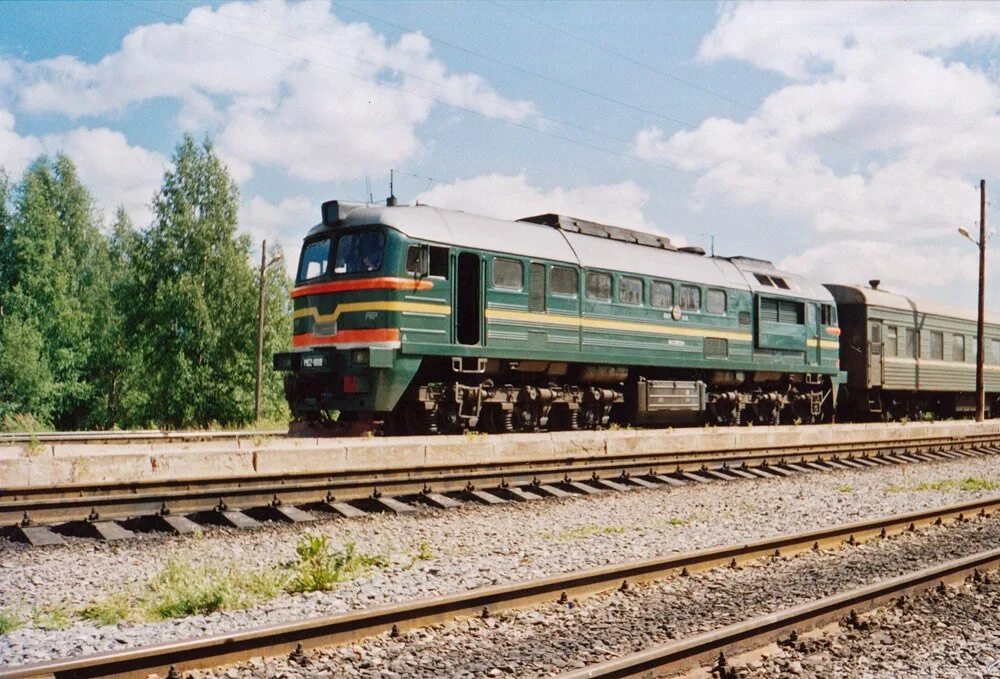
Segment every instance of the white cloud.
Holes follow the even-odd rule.
[[[504,219],[515,219],[545,213],[558,213],[588,220],[631,228],[655,230],[655,226],[644,216],[643,209],[650,197],[649,191],[631,181],[611,184],[565,188],[558,186],[546,191],[530,185],[525,174],[513,175],[490,174],[467,179],[460,179],[448,184],[438,184],[417,196],[416,200],[421,203]]]
[[[4,168],[11,178],[16,179],[26,169],[30,162],[42,152],[43,148],[40,140],[35,137],[23,137],[15,131],[15,117],[8,111],[0,109],[0,167]]]
[[[66,134],[43,137],[43,143],[49,153],[63,152],[71,158],[77,166],[81,179],[110,217],[117,206],[123,206],[137,228],[146,228],[152,221],[151,205],[155,193],[159,188],[169,161],[162,155],[137,146],[130,145],[122,133],[102,128],[98,129],[78,128]]]
[[[364,176],[402,163],[421,147],[415,129],[428,118],[436,99],[501,119],[524,121],[534,114],[530,103],[505,99],[477,75],[452,73],[432,55],[429,41],[420,34],[405,34],[394,44],[363,23],[346,23],[334,15],[328,2],[263,2],[255,3],[232,2],[220,6],[194,8],[180,23],[155,23],[135,28],[123,39],[119,50],[92,64],[69,55],[33,62],[7,62],[16,72],[16,104],[25,111],[60,113],[71,117],[120,113],[130,105],[160,98],[180,100],[179,124],[215,133],[219,150],[240,180],[250,177],[256,164],[279,167],[295,178],[320,182]]]
[[[15,131],[15,117],[7,111],[0,109],[0,164],[15,181],[34,159],[43,154],[65,153],[74,161],[82,181],[92,193],[99,207],[110,217],[119,204],[124,207],[137,226],[144,228],[151,220],[150,206],[155,191],[159,188],[168,160],[162,155],[128,143],[124,135],[119,132],[101,128],[95,129],[80,127],[65,133],[36,136],[23,136]]]
[[[255,196],[249,200],[242,202],[239,211],[239,222],[241,230],[250,234],[257,248],[263,239],[267,239],[269,249],[275,245],[281,246],[284,252],[286,269],[290,275],[294,275],[300,242],[307,230],[320,221],[320,204],[303,196],[285,198],[276,203],[272,203],[260,196]]]
[[[987,5],[929,4],[916,7],[889,3],[743,3],[724,7],[716,26],[701,44],[700,55],[706,61],[734,59],[780,74],[788,79],[743,120],[710,117],[695,129],[668,134],[652,126],[635,135],[634,152],[646,159],[671,162],[698,176],[691,202],[697,208],[719,196],[739,205],[763,206],[773,214],[799,221],[813,231],[818,243],[805,252],[785,259],[786,266],[826,280],[851,276],[854,283],[879,278],[937,295],[966,279],[971,256],[955,243],[957,226],[967,226],[978,217],[977,178],[1000,175],[1000,85],[982,66],[984,43],[1000,39],[1000,14]]]

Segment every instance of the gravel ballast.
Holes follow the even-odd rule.
[[[1000,458],[984,457],[952,462],[796,475],[788,478],[605,493],[592,496],[491,507],[470,506],[452,511],[424,511],[415,516],[377,516],[354,520],[326,520],[306,525],[270,525],[258,531],[209,530],[200,538],[151,536],[129,542],[106,544],[81,539],[53,549],[33,549],[7,543],[0,545],[0,608],[16,611],[29,625],[0,637],[0,664],[16,664],[253,627],[534,578],[567,571],[731,543],[948,504],[996,494],[988,487],[967,491],[938,483],[975,477],[1000,482]],[[283,595],[248,609],[160,622],[129,622],[102,626],[75,618],[76,611],[119,592],[136,592],[172,559],[195,565],[232,564],[249,570],[273,567],[294,559],[297,539],[308,532],[328,535],[335,547],[354,542],[360,552],[387,556],[390,565],[326,592],[295,596]],[[54,612],[68,612],[68,629],[41,630],[29,622]]]
[[[417,677],[548,676],[702,632],[919,569],[923,567],[995,547],[1000,536],[1000,520],[991,518],[970,523],[941,527],[824,554],[809,553],[796,557],[757,562],[740,570],[720,569],[691,577],[666,580],[563,605],[557,603],[418,630],[393,639],[386,635],[357,644],[316,651],[298,662],[282,658],[244,664],[217,672],[194,673],[194,677],[328,676],[368,678]],[[794,666],[789,663],[774,666],[788,674]]]
[[[874,679],[895,679],[902,676],[915,676],[937,679],[1000,677],[1000,573],[988,573],[985,581],[976,582],[971,579],[958,586],[921,593],[861,616],[857,624],[840,623],[834,631],[799,640],[748,664],[734,666],[739,677],[746,679],[769,679],[794,674],[802,678],[859,677]]]

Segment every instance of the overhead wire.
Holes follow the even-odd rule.
[[[432,35],[421,29],[421,34],[430,41],[521,73],[565,88],[592,97],[641,113],[659,118],[690,129],[696,128],[697,124],[669,115],[620,100],[602,93],[587,89],[573,84],[476,51]],[[367,18],[378,23],[408,32],[416,32],[414,29],[333,0],[332,5]]]
[[[394,83],[387,82],[335,67],[303,56],[290,53],[234,33],[229,33],[211,26],[188,21],[189,25],[250,44],[269,51],[305,62],[353,78],[369,82],[379,87],[394,90],[484,118],[500,122],[506,125],[514,127],[610,155],[639,162],[656,168],[689,175],[694,174],[671,163],[653,161],[634,154],[611,149],[592,143],[496,116],[419,92]],[[143,4],[127,2],[124,4],[129,4],[139,10],[179,21],[186,21],[183,17],[157,10]],[[569,126],[574,124],[552,118],[548,120]],[[384,69],[395,70],[392,66],[383,65]],[[597,131],[585,128],[588,132],[603,134]],[[544,116],[538,115],[538,119],[549,119]],[[302,38],[292,38],[302,43]],[[230,19],[228,15],[218,14]],[[625,140],[614,138],[619,141]]]

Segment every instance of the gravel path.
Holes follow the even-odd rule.
[[[798,475],[785,479],[746,481],[603,494],[560,501],[549,500],[497,507],[469,506],[459,510],[422,512],[416,516],[378,516],[355,520],[327,520],[307,525],[272,525],[256,531],[209,530],[201,537],[151,537],[114,545],[81,540],[59,548],[35,549],[0,542],[0,612],[13,612],[29,624],[0,638],[0,666],[87,653],[323,615],[608,564],[736,542],[968,500],[997,493],[988,487],[970,491],[921,484],[959,481],[971,476],[1000,482],[1000,456],[952,462]],[[231,564],[249,570],[274,567],[294,558],[296,541],[307,532],[327,534],[336,547],[353,541],[360,552],[387,556],[390,565],[327,592],[296,596],[283,595],[247,609],[161,622],[131,622],[100,626],[74,615],[83,607],[118,593],[135,594],[172,559],[193,566]],[[38,630],[38,624],[64,629]]]
[[[868,679],[895,679],[902,676],[917,676],[935,679],[1000,677],[1000,580],[997,573],[991,573],[983,583],[970,581],[942,592],[932,591],[908,598],[895,606],[878,609],[860,617],[860,624],[855,628],[840,625],[836,631],[800,641],[748,666],[737,667],[740,678],[765,679],[794,675],[805,678],[836,677],[864,677]]]
[[[704,574],[636,587],[625,593],[608,593],[568,605],[550,604],[524,611],[501,613],[489,619],[474,619],[415,631],[394,639],[386,635],[357,644],[310,653],[300,664],[283,658],[242,665],[219,672],[191,673],[196,677],[292,677],[327,676],[390,679],[398,677],[454,678],[494,676],[543,677],[639,650],[880,580],[928,565],[995,547],[1000,535],[1000,519],[992,518],[961,525],[947,526],[840,551],[761,562],[740,570],[721,569]],[[786,676],[794,666],[787,662],[775,666],[776,675]]]

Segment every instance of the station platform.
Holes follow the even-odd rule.
[[[1000,419],[982,423],[955,421],[932,423],[884,423],[753,427],[685,428],[653,430],[614,430],[492,435],[476,434],[449,436],[365,438],[245,438],[217,442],[116,444],[41,443],[0,446],[0,491],[11,488],[105,484],[194,479],[279,476],[283,474],[334,474],[350,472],[481,465],[506,462],[539,463],[585,458],[636,456],[657,453],[700,453],[780,450],[802,446],[831,447],[875,445],[904,439],[953,438],[1000,435]]]

